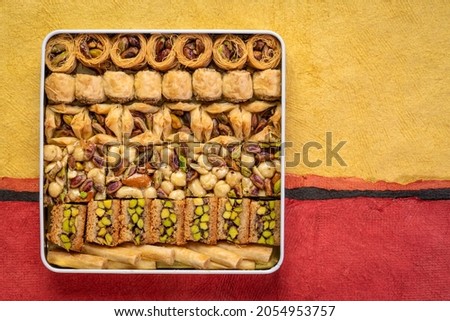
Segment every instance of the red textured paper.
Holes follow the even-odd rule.
[[[0,208],[2,223],[0,238],[1,257],[0,261],[2,290],[0,300],[450,300],[450,201],[422,201],[414,199],[381,199],[360,198],[352,199],[317,201],[304,201],[286,200],[286,243],[284,263],[278,272],[268,275],[134,275],[58,274],[48,271],[41,263],[39,253],[39,216],[38,203],[2,202]]]

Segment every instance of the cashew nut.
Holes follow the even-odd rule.
[[[229,170],[227,166],[224,166],[220,167],[213,167],[211,171],[219,180],[224,178],[227,174]]]
[[[175,200],[181,200],[185,198],[185,192],[182,190],[173,190],[169,195],[168,197]]]

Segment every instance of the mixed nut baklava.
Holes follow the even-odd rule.
[[[43,201],[46,226],[47,259],[52,265],[67,268],[126,269],[173,269],[248,270],[272,268],[280,258],[282,218],[281,208],[282,170],[281,156],[282,132],[282,94],[281,45],[277,38],[269,34],[145,33],[87,34],[58,34],[49,40],[45,47],[43,144]]]

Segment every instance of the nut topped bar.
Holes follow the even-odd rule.
[[[57,34],[46,43],[43,87],[44,97],[43,150],[43,195],[47,259],[51,265],[63,268],[87,268],[139,270],[156,269],[197,269],[236,270],[271,269],[280,259],[282,212],[282,84],[283,80],[281,44],[277,38],[269,34],[113,33]]]

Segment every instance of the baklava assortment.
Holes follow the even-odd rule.
[[[281,45],[273,35],[197,34],[57,34],[46,43],[43,167],[43,198],[46,222],[47,259],[50,264],[61,267],[89,269],[271,269],[278,260],[281,232],[281,121]]]

